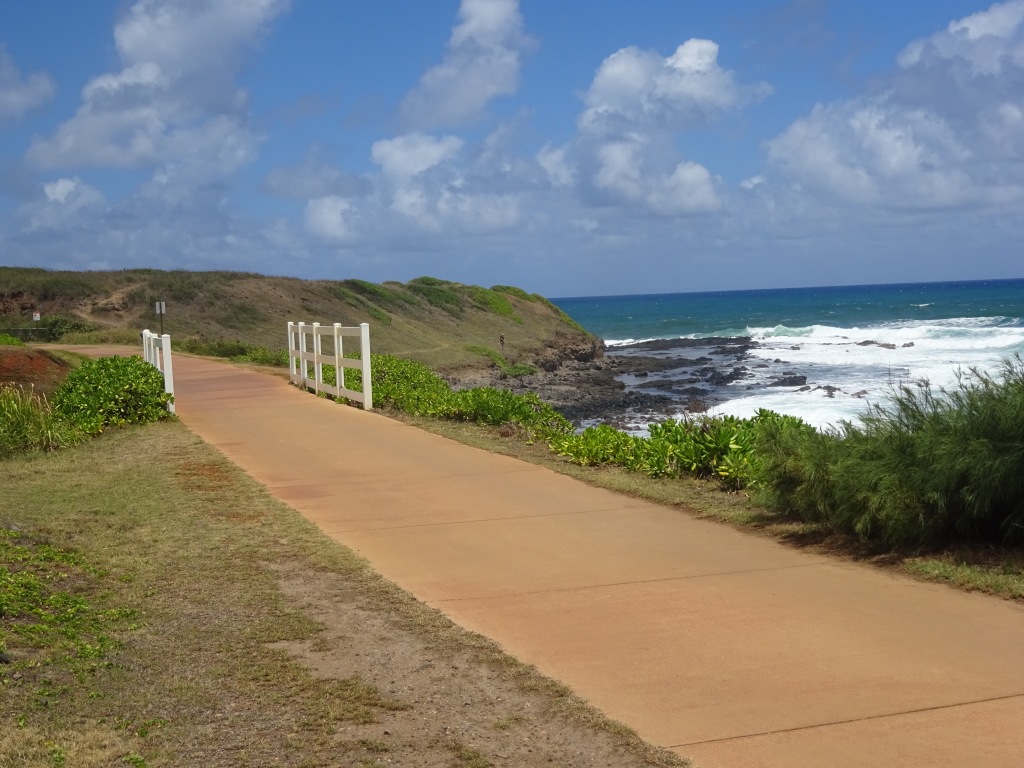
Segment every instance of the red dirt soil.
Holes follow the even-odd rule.
[[[49,352],[26,346],[0,346],[0,386],[7,383],[28,387],[33,387],[38,391],[45,394],[51,394],[57,387],[71,369],[70,364]]]

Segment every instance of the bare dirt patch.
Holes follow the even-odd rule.
[[[349,725],[340,736],[364,760],[359,765],[474,766],[596,766],[683,765],[664,753],[645,746],[625,729],[610,724],[562,688],[501,653],[488,641],[445,626],[422,607],[397,598],[369,608],[365,603],[367,595],[349,580],[332,573],[304,571],[290,567],[279,570],[281,589],[287,600],[320,625],[320,631],[310,639],[275,644],[312,669],[316,678],[336,680],[363,680],[397,705],[386,711],[377,711],[375,722]]]
[[[69,363],[51,352],[26,346],[0,346],[0,384],[8,383],[26,387],[32,387],[44,394],[50,394],[56,389],[72,367]]]

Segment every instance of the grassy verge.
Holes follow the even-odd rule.
[[[488,640],[466,633],[372,572],[360,558],[329,540],[175,421],[113,430],[88,443],[51,454],[37,454],[0,462],[2,553],[0,570],[12,585],[0,616],[6,650],[0,670],[0,766],[317,765],[376,766],[388,764],[489,765],[505,755],[515,764],[584,765],[596,751],[608,765],[681,765],[677,758],[647,746],[625,728],[605,720],[562,688],[499,652]],[[341,665],[329,668],[299,661],[303,656]]]

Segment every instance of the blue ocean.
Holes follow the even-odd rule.
[[[583,326],[606,341],[610,353],[628,354],[640,341],[715,338],[749,338],[754,345],[742,355],[742,376],[715,390],[713,413],[750,416],[762,407],[803,417],[818,426],[830,426],[863,413],[871,402],[882,402],[897,382],[925,380],[940,388],[955,385],[958,374],[974,368],[996,374],[1003,359],[1024,353],[1024,279],[982,281],[852,286],[647,295],[560,298],[553,301]],[[624,375],[626,386],[643,392],[652,382]],[[694,366],[681,366],[675,374],[693,381]],[[673,355],[671,345],[661,344],[658,355]],[[647,413],[642,420],[651,421],[670,414]],[[802,379],[801,386],[783,386],[776,383]],[[680,358],[693,353],[678,349]],[[667,391],[662,377],[660,392]]]

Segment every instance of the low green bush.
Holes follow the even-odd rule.
[[[452,400],[451,412],[448,418],[470,421],[486,425],[518,424],[539,435],[558,435],[572,432],[572,424],[533,392],[521,394],[489,387],[481,387],[457,391]]]
[[[534,435],[563,434],[572,430],[571,424],[548,404],[543,403],[535,393],[519,394],[487,387],[453,391],[449,384],[423,364],[389,355],[371,355],[371,374],[373,382],[373,407],[378,408],[391,408],[414,415],[494,425],[512,423],[521,425]],[[362,372],[358,369],[345,369],[345,387],[354,391],[362,391]],[[333,387],[336,383],[336,372],[333,365],[323,365],[323,380]]]
[[[752,481],[752,455],[761,420],[777,417],[772,412],[762,411],[756,418],[743,420],[733,417],[708,417],[696,419],[672,420],[650,425],[648,438],[633,436],[605,425],[587,428],[580,433],[559,437],[551,441],[552,450],[582,465],[617,465],[655,477],[679,477],[685,475],[718,479],[726,488],[735,489],[744,487]]]
[[[464,300],[455,289],[456,284],[430,277],[420,277],[410,281],[407,285],[408,290],[424,300],[429,304],[439,309],[454,317],[461,317],[464,309]]]
[[[520,288],[515,286],[501,285],[493,285],[490,290],[511,295],[524,300],[532,302],[536,302],[538,298],[538,294],[531,294]]]
[[[189,336],[185,337],[172,337],[172,349],[183,352],[214,357],[231,358],[244,356],[253,349],[254,345],[238,340],[207,339],[197,336]]]
[[[895,546],[921,546],[959,539],[1017,544],[1024,542],[1024,361],[1018,357],[1005,361],[997,377],[974,370],[961,377],[954,388],[936,391],[926,382],[900,385],[857,424],[844,423],[838,431],[824,434],[799,430],[780,430],[767,433],[759,443],[755,472],[760,499],[773,510],[828,524],[836,529]]]
[[[115,344],[132,345],[141,347],[141,339],[139,333],[133,330],[124,328],[112,328],[100,330],[67,332],[60,337],[61,343],[76,344]]]
[[[164,392],[163,375],[139,356],[122,357],[112,356],[86,362],[70,372],[54,394],[53,407],[56,414],[90,435],[100,434],[107,426],[119,426],[157,421],[168,417],[167,405],[172,397]]]
[[[512,378],[521,379],[526,376],[534,374],[537,372],[536,368],[527,364],[521,363],[509,364],[505,357],[492,348],[480,345],[472,345],[467,347],[468,351],[478,354],[491,360],[502,373],[505,378]]]
[[[502,316],[511,317],[515,315],[515,309],[507,297],[501,292],[477,286],[467,286],[465,290],[474,304],[486,311]]]
[[[0,333],[0,346],[4,345],[13,346],[24,346],[24,342],[20,339],[5,333]]]
[[[288,353],[286,349],[271,349],[264,347],[252,346],[243,354],[231,357],[231,360],[235,362],[245,362],[274,367],[288,367]]]

